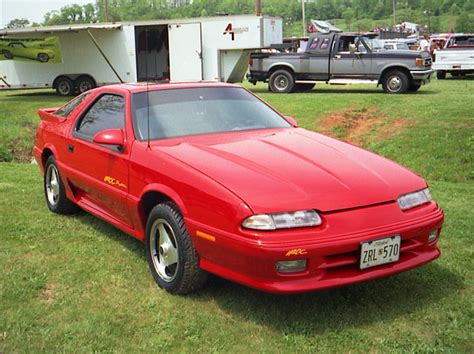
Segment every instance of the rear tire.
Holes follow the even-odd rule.
[[[282,69],[281,70],[277,70],[270,75],[269,86],[270,90],[274,93],[289,93],[293,91],[295,84],[293,75],[288,70]]]
[[[393,70],[385,74],[382,83],[383,88],[385,93],[394,94],[399,94],[404,93],[408,90],[410,83],[408,76],[404,72],[397,70]]]
[[[65,215],[74,213],[78,211],[79,207],[67,198],[64,184],[57,167],[55,158],[52,154],[47,160],[45,165],[44,182],[44,189],[46,201],[49,210],[55,213]]]
[[[159,287],[164,289],[171,294],[187,294],[202,288],[207,279],[207,273],[200,268],[200,261],[199,256],[188,233],[182,216],[177,206],[171,202],[165,202],[154,207],[150,213],[148,218],[146,230],[146,250],[147,258],[152,275]]]
[[[72,80],[67,77],[63,76],[65,77],[60,77],[56,82],[56,91],[58,95],[63,96],[72,96],[74,93],[74,84]]]
[[[85,76],[81,76],[76,80],[78,91],[81,94],[96,87],[96,85],[94,81],[89,77]]]
[[[436,74],[438,80],[442,80],[446,78],[446,71],[437,71]]]

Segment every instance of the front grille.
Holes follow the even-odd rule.
[[[430,68],[432,64],[432,60],[431,58],[427,58],[426,60],[425,58],[425,67],[429,68],[429,66]]]

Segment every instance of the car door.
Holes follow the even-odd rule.
[[[370,72],[372,57],[370,52],[362,41],[359,41],[356,36],[341,36],[332,51],[331,64],[331,78],[347,78],[362,79],[367,78]],[[355,53],[351,53],[350,48],[351,43],[357,47]]]
[[[70,179],[76,193],[76,198],[99,211],[124,223],[129,227],[133,227],[126,201],[129,188],[129,156],[130,149],[127,145],[125,115],[127,102],[126,97],[116,93],[103,93],[96,98],[75,122],[68,144],[68,165],[71,170]],[[107,129],[122,129],[125,137],[125,143],[124,147],[97,144],[92,140],[96,134]]]

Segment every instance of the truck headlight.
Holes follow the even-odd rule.
[[[406,210],[426,203],[432,200],[431,194],[428,188],[425,188],[425,189],[415,192],[403,195],[399,197],[397,201],[401,209],[402,210]]]
[[[299,211],[268,214],[259,214],[248,217],[242,222],[242,226],[245,228],[257,230],[269,230],[293,228],[317,226],[321,224],[322,222],[321,218],[317,212],[313,210],[302,210],[304,211]]]
[[[425,64],[425,62],[423,58],[416,58],[416,66],[423,67]]]

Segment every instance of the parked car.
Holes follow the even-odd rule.
[[[389,41],[387,40],[383,42],[383,48],[387,50],[410,50],[410,49],[407,43],[403,42],[395,41]]]
[[[6,59],[13,59],[16,57],[24,59],[28,59],[35,60],[45,63],[54,58],[54,51],[46,48],[39,48],[27,47],[23,42],[19,41],[11,41],[8,45],[4,45],[0,44],[0,54],[3,54]]]
[[[60,108],[43,109],[39,111],[41,119],[36,137],[34,155],[44,175],[44,189],[47,206],[53,213],[68,214],[80,207],[144,242],[150,270],[157,284],[171,293],[189,293],[203,286],[208,272],[261,290],[278,293],[302,292],[345,285],[395,274],[431,262],[441,254],[437,244],[444,217],[441,208],[432,200],[427,184],[421,177],[397,164],[366,150],[298,127],[294,119],[286,117],[240,86],[214,83],[152,85],[128,84],[98,88],[81,95]]]
[[[351,83],[370,82],[382,85],[385,92],[394,94],[417,90],[424,84],[429,83],[433,72],[431,68],[431,58],[428,53],[407,51],[388,51],[383,49],[383,45],[370,34],[363,35],[350,33],[318,33],[310,37],[305,53],[252,53],[250,60],[250,71],[246,78],[255,85],[257,81],[268,82],[269,88],[273,93],[287,93],[299,90],[311,90],[317,82],[326,83]]]
[[[448,72],[453,76],[461,76],[474,73],[474,34],[456,34],[449,37],[442,49],[438,49],[434,51],[435,61],[433,67],[436,73],[438,79],[445,79]]]

